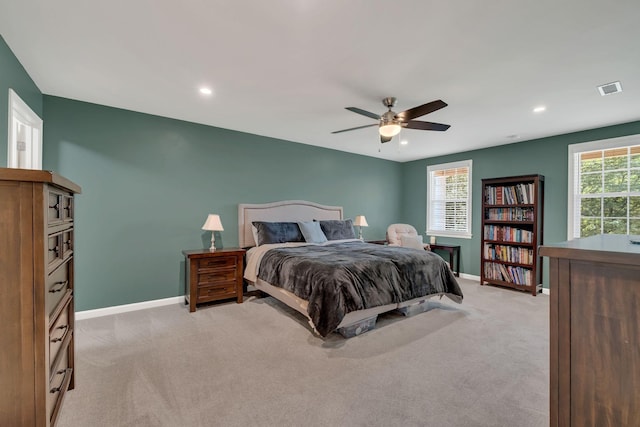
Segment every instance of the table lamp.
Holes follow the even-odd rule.
[[[210,251],[215,251],[215,231],[225,231],[221,223],[220,216],[216,214],[209,214],[206,221],[202,227],[203,230],[211,231],[211,244]]]
[[[362,227],[366,227],[369,225],[368,224],[364,215],[357,215],[353,224],[359,227],[359,237],[357,237],[361,240],[363,240],[362,229]]]

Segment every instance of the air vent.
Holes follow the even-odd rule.
[[[598,89],[599,93],[603,96],[612,94],[617,93],[622,91],[621,83],[618,81],[610,83],[609,83],[599,86],[598,85]]]

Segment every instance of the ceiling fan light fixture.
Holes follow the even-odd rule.
[[[381,135],[385,137],[392,137],[400,133],[401,127],[398,123],[394,122],[386,122],[388,123],[384,123],[380,126],[379,131],[380,135]]]

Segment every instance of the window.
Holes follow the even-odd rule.
[[[629,137],[624,137],[573,145],[569,146],[569,170],[568,239],[586,237],[599,234],[640,234],[640,134]]]
[[[427,186],[427,234],[437,236],[471,238],[471,186],[472,160],[429,166],[427,170],[428,181]]]
[[[16,93],[11,89],[9,89],[9,115],[8,138],[8,149],[7,166],[11,168],[42,169],[42,121]]]

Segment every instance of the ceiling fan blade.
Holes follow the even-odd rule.
[[[355,113],[363,115],[367,117],[374,118],[372,119],[379,120],[381,116],[356,107],[345,107],[346,109]]]
[[[391,141],[393,137],[386,137],[382,135],[380,135],[380,139],[381,143],[385,143]]]
[[[396,118],[406,122],[416,118],[438,110],[447,106],[448,104],[441,100],[436,100],[407,110],[396,114]]]
[[[411,129],[427,130],[436,131],[445,131],[450,128],[450,125],[443,124],[439,123],[419,121],[412,121],[414,120],[403,123],[402,124],[403,127]]]
[[[374,124],[367,125],[356,127],[350,128],[332,132],[332,134],[340,133],[355,130],[369,127],[378,126],[378,124],[376,123]]]

